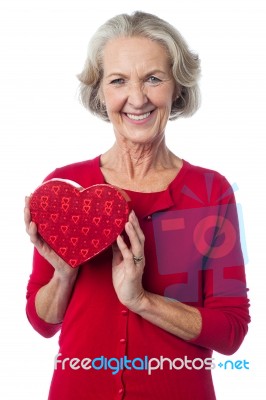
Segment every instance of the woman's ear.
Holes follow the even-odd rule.
[[[181,87],[178,85],[176,85],[173,95],[173,102],[174,102],[180,97],[181,91]]]
[[[105,101],[102,89],[101,85],[98,92],[98,97],[100,100],[101,104],[105,106]]]

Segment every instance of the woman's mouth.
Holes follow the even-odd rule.
[[[153,119],[154,111],[157,109],[154,109],[150,111],[142,114],[124,113],[124,114],[129,122],[130,120],[132,124],[142,125],[149,122],[149,121]]]
[[[147,113],[139,115],[133,114],[126,114],[128,118],[136,121],[144,120],[144,119],[148,118],[151,113],[152,112],[147,112]]]

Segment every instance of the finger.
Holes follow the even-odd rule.
[[[27,227],[27,225],[29,225],[31,218],[31,216],[29,206],[29,202],[30,198],[26,196],[25,199],[24,216],[24,221]]]
[[[138,218],[137,217],[134,211],[132,210],[129,217],[129,220],[132,224],[136,232],[140,242],[142,243],[140,244],[144,244],[145,240],[145,237],[141,228],[139,224]]]
[[[34,222],[30,221],[27,231],[30,237],[31,242],[35,245],[35,247],[39,248],[42,246],[43,242],[43,241],[40,237],[38,233],[37,225]]]
[[[30,221],[28,229],[28,232],[30,236],[36,236],[38,231],[37,229],[37,225],[32,221]]]
[[[29,196],[25,196],[25,207],[29,207],[30,197]]]
[[[144,253],[144,247],[140,240],[135,228],[131,222],[128,222],[125,227],[127,233],[130,241],[131,247],[131,256],[133,259],[133,256],[139,257],[143,257]]]
[[[42,247],[43,242],[39,236],[38,233],[37,225],[32,221],[31,220],[31,214],[29,206],[30,206],[30,197],[26,195],[25,200],[24,216],[24,220],[26,227],[26,231],[30,237],[31,242],[37,247],[40,248],[41,245]]]
[[[117,244],[122,256],[125,261],[129,261],[133,263],[133,257],[132,253],[121,236],[119,235],[117,238]]]
[[[26,226],[26,229],[27,231],[31,220],[31,217],[29,209],[25,207],[24,212],[24,222]]]

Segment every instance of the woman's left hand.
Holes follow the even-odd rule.
[[[112,275],[114,288],[117,294],[119,301],[128,308],[133,311],[137,311],[140,307],[142,300],[145,296],[145,292],[142,285],[142,277],[144,270],[145,264],[144,247],[145,237],[141,229],[137,218],[133,210],[130,214],[129,219],[125,226],[125,230],[129,238],[130,244],[130,249],[121,236],[118,236],[117,241],[113,248]]]
[[[184,340],[190,340],[195,338],[200,334],[202,327],[202,321],[200,311],[195,307],[190,306],[174,300],[169,299],[163,296],[145,291],[142,285],[142,278],[145,266],[144,249],[144,244],[145,238],[140,226],[137,218],[134,212],[131,212],[127,223],[125,229],[130,241],[130,246],[129,248],[121,236],[117,237],[117,244],[113,246],[113,253],[112,272],[114,289],[121,303],[130,310],[138,314],[151,323]]]

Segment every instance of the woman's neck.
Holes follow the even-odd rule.
[[[131,144],[126,146],[123,144],[115,143],[112,148],[101,156],[101,169],[106,181],[107,182],[118,186],[125,189],[148,192],[159,191],[165,189],[178,172],[182,165],[182,160],[177,157],[169,150],[165,144],[164,138],[157,144],[148,145],[136,144]]]

